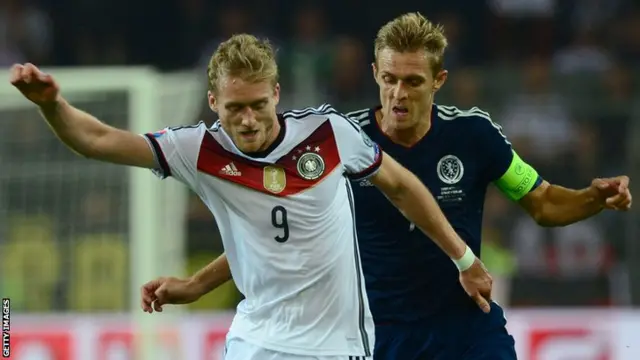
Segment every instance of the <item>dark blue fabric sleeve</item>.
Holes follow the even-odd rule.
[[[477,121],[477,132],[480,145],[479,153],[483,154],[484,164],[483,168],[484,176],[487,182],[492,182],[503,176],[510,167],[513,157],[513,152],[511,144],[503,133],[500,125],[484,118]]]

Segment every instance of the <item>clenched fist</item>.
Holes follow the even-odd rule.
[[[41,107],[55,104],[59,98],[60,92],[59,86],[52,76],[45,73],[40,70],[34,65],[30,63],[23,64],[16,64],[12,66],[10,73],[10,83],[14,86],[30,101]]]
[[[626,176],[617,176],[619,177],[607,178],[599,178],[592,181],[591,187],[596,190],[603,205],[607,209],[613,210],[626,211],[630,209],[632,204],[632,196],[629,189],[630,178]]]

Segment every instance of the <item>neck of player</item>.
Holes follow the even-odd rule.
[[[376,112],[376,120],[382,132],[393,141],[393,142],[406,147],[412,147],[422,139],[429,131],[431,127],[431,106],[429,106],[428,110],[422,118],[417,122],[415,126],[400,129],[396,127],[394,121],[387,118],[382,115],[388,112],[384,109],[382,109]]]

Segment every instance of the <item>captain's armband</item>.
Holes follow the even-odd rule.
[[[500,191],[513,201],[518,201],[526,195],[533,189],[542,183],[542,179],[534,168],[522,160],[514,150],[513,152],[513,159],[508,169],[495,183]]]

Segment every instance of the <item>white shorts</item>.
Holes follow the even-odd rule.
[[[227,341],[225,351],[224,360],[371,360],[371,357],[357,356],[316,356],[298,355],[283,353],[266,349],[246,342],[237,338],[232,338]]]

